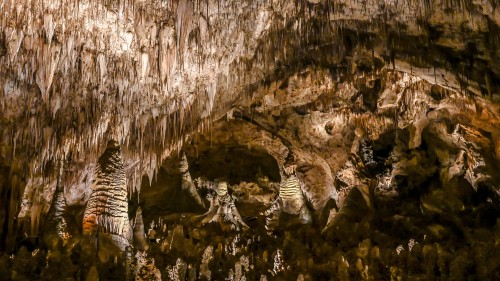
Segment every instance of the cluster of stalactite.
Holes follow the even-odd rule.
[[[468,1],[406,1],[376,5],[346,1],[246,1],[236,4],[231,1],[82,1],[2,1],[0,8],[2,14],[0,44],[0,93],[2,149],[1,160],[10,171],[7,180],[11,205],[17,205],[24,186],[35,194],[28,194],[30,210],[34,204],[34,215],[48,212],[55,185],[47,189],[37,182],[56,181],[56,166],[62,158],[68,167],[77,167],[83,163],[95,163],[104,150],[108,139],[114,139],[122,145],[130,190],[137,190],[141,185],[142,175],[147,174],[150,182],[165,157],[180,147],[189,133],[208,130],[212,121],[222,116],[237,103],[251,98],[259,88],[270,89],[274,80],[283,79],[310,66],[330,68],[334,80],[351,79],[350,69],[367,66],[364,59],[358,59],[355,49],[362,49],[399,69],[417,74],[428,80],[450,87],[492,96],[498,89],[498,67],[494,62],[497,57],[499,5],[494,1],[484,1],[480,4]],[[18,206],[9,210],[8,224],[12,225]],[[65,177],[69,185],[79,180]],[[468,22],[466,28],[453,22]],[[471,57],[464,57],[462,53],[470,50]],[[450,30],[440,27],[449,22]],[[455,33],[462,34],[462,39],[456,39]],[[421,53],[422,45],[428,52]]]
[[[500,3],[496,0],[472,1],[463,0],[395,1],[249,1],[144,1],[0,0],[0,203],[0,252],[0,275],[10,279],[45,279],[240,280],[249,279],[320,280],[334,276],[342,280],[378,280],[425,279],[460,280],[473,275],[482,280],[498,280],[499,202],[500,116],[497,97],[500,90]],[[203,178],[218,172],[199,169],[198,152],[214,144],[225,149],[235,146],[246,148],[253,157],[257,150],[271,157],[277,171],[247,179]],[[154,178],[166,170],[177,185],[152,192],[147,186],[161,186]],[[172,158],[176,168],[163,168]],[[174,195],[163,203],[163,194]]]

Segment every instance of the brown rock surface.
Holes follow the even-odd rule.
[[[500,149],[500,4],[497,0],[361,1],[211,0],[187,1],[0,0],[0,225],[0,275],[10,279],[122,280],[127,279],[186,280],[422,280],[499,279]],[[107,146],[110,140],[117,141],[112,154]],[[223,190],[213,183],[228,183]],[[120,250],[106,253],[118,243]]]

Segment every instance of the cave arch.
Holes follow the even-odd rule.
[[[222,144],[215,146],[201,148],[204,150],[198,151],[198,155],[188,154],[188,160],[190,163],[192,178],[205,177],[209,180],[225,179],[231,184],[237,184],[242,181],[256,181],[258,177],[266,176],[271,182],[279,182],[281,179],[279,166],[276,160],[265,150],[258,148],[249,148],[245,146],[238,145],[232,146],[226,146]]]

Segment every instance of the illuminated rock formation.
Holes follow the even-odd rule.
[[[299,0],[171,0],[98,0],[0,0],[0,276],[15,280],[54,279],[122,280],[126,279],[295,280],[432,280],[499,280],[500,184],[500,3],[496,0],[357,1]],[[223,179],[226,185],[213,185]]]
[[[97,240],[101,236],[109,236],[111,240],[115,242],[116,246],[123,251],[127,247],[132,236],[128,213],[128,197],[125,173],[122,160],[120,147],[114,142],[110,142],[104,153],[100,157],[95,171],[94,182],[92,186],[92,193],[87,203],[83,217],[83,234],[88,235],[97,236]]]

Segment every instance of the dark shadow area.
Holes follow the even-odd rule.
[[[279,169],[275,159],[267,153],[260,150],[250,150],[246,147],[238,146],[214,146],[212,147],[203,147],[197,155],[186,153],[189,164],[189,170],[193,180],[201,177],[210,181],[225,179],[230,185],[235,185],[241,182],[257,182],[259,178],[267,177],[272,182],[280,182]],[[166,160],[151,183],[147,177],[143,177],[143,182],[139,196],[139,203],[130,201],[130,214],[134,213],[139,205],[142,209],[145,222],[150,222],[153,218],[173,214],[188,213],[203,214],[206,210],[199,206],[186,190],[181,189],[181,175],[179,171],[180,156],[173,155]],[[205,203],[210,203],[206,200],[207,190],[202,188],[198,190]],[[243,212],[255,216],[254,212]]]
[[[279,182],[280,178],[279,169],[275,159],[264,151],[255,149],[250,150],[246,147],[240,146],[215,146],[211,147],[204,147],[203,150],[198,152],[199,155],[187,154],[190,167],[191,174],[193,178],[204,177],[212,181],[216,179],[225,179],[231,184],[237,184],[242,181],[251,182],[256,182],[258,178],[265,176],[272,182]]]

